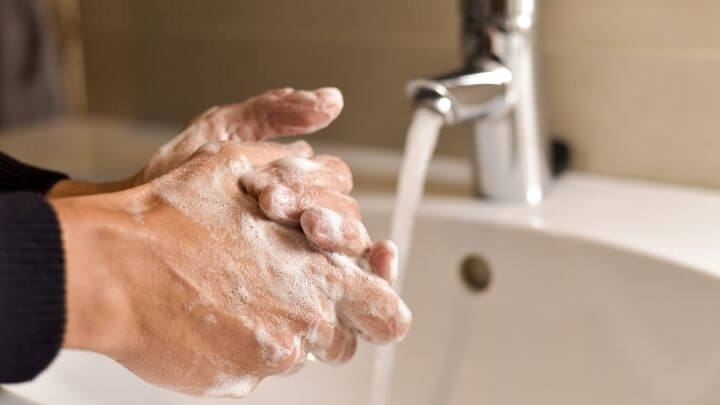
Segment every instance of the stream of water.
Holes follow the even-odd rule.
[[[396,292],[401,293],[412,241],[414,223],[418,207],[422,198],[428,166],[433,155],[439,132],[444,119],[436,112],[423,108],[418,108],[414,113],[407,135],[403,161],[399,175],[395,201],[390,228],[390,238],[398,245],[399,259],[398,275],[395,284]],[[387,405],[389,401],[390,390],[392,385],[392,374],[394,362],[395,345],[389,344],[377,348],[374,360],[370,396],[370,405]]]

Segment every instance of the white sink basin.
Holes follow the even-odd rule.
[[[534,208],[485,202],[465,197],[428,196],[419,215],[404,293],[414,314],[414,325],[407,339],[399,345],[391,405],[443,404],[533,405],[622,404],[720,404],[720,287],[720,193],[575,174],[560,179],[546,203]],[[5,387],[19,395],[45,404],[193,404],[236,403],[231,400],[200,399],[175,394],[147,385],[110,360],[90,353],[64,351],[48,370],[33,382]],[[337,368],[311,362],[297,375],[267,379],[244,404],[367,404],[373,348],[363,344],[349,366]],[[392,199],[388,192],[374,192],[368,187],[358,195],[371,235],[385,236]],[[471,293],[460,277],[459,265],[468,254],[481,257],[489,264],[492,280],[486,291]],[[391,173],[394,160],[379,152],[340,151],[361,178],[373,168]],[[430,182],[467,178],[463,162],[440,163],[430,174]],[[381,170],[378,161],[390,162]]]

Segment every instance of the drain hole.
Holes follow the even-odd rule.
[[[480,256],[470,255],[463,260],[460,270],[462,279],[465,285],[473,292],[481,292],[488,288],[491,280],[491,274],[490,267],[487,261]]]

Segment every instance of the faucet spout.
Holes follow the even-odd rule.
[[[473,153],[475,188],[477,194],[490,199],[537,204],[544,199],[551,179],[547,153],[546,134],[542,112],[543,106],[537,80],[537,55],[536,46],[537,6],[540,0],[462,0],[463,26],[462,34],[464,69],[434,78],[409,81],[407,88],[408,96],[415,105],[433,109],[443,116],[446,124],[454,124],[467,121],[473,121],[474,149]]]

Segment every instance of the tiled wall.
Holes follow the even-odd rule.
[[[288,85],[307,88],[333,84],[343,88],[348,102],[344,115],[320,138],[383,147],[401,148],[409,111],[402,92],[406,79],[453,68],[457,63],[457,2],[453,0],[203,0],[81,0],[91,112],[181,123],[208,105],[239,100],[269,88]],[[720,2],[716,0],[542,0],[544,75],[552,131],[568,139],[575,152],[575,167],[581,170],[694,185],[720,187],[720,23]],[[440,153],[464,155],[469,144],[466,127],[447,131],[439,145]]]

